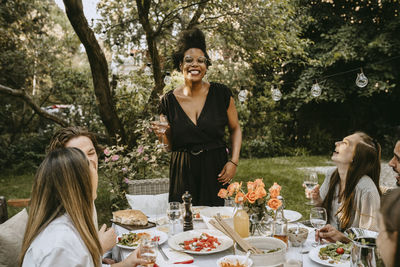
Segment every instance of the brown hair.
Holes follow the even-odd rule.
[[[48,152],[57,149],[64,148],[66,143],[72,139],[81,136],[85,136],[89,138],[92,142],[94,147],[95,147],[97,154],[99,155],[102,149],[98,143],[96,138],[94,134],[90,132],[85,128],[84,127],[72,126],[73,127],[62,128],[57,131],[53,136],[47,149]]]
[[[395,232],[397,232],[396,252],[394,256],[394,266],[400,266],[400,248],[399,250],[400,242],[400,189],[394,189],[387,194],[382,197],[381,205],[381,209],[380,209],[385,227],[387,232],[392,234]]]
[[[101,247],[96,229],[93,220],[93,189],[88,160],[82,151],[76,148],[65,148],[52,151],[48,154],[40,166],[35,176],[32,191],[32,195],[28,221],[22,245],[20,257],[20,266],[21,266],[26,252],[36,237],[56,218],[65,213],[69,215],[75,227],[91,255],[95,266],[100,266],[101,251]]]
[[[342,204],[340,209],[335,214],[342,212],[342,214],[339,218],[340,228],[345,229],[351,225],[351,219],[352,210],[354,210],[354,206],[355,188],[361,178],[365,175],[369,176],[374,183],[380,195],[381,193],[379,186],[380,172],[381,164],[380,166],[381,148],[378,142],[363,132],[355,132],[362,139],[358,144],[357,142],[354,152],[353,160],[350,164],[350,166],[347,172],[345,187],[342,194],[338,197]],[[337,168],[331,177],[329,185],[328,193],[324,200],[322,205],[327,210],[327,214],[331,214],[332,208],[332,202],[334,197],[335,189],[340,180]]]

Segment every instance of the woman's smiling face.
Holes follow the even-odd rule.
[[[182,73],[183,73],[185,80],[193,82],[198,82],[202,80],[206,73],[207,69],[207,59],[204,54],[202,50],[197,48],[189,48],[184,54],[183,61],[181,64]]]

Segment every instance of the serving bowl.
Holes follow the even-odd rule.
[[[308,236],[308,229],[307,229],[303,227],[293,227],[288,229],[288,237],[290,242],[292,246],[297,247],[301,246],[307,240]]]
[[[250,254],[250,258],[253,262],[253,266],[274,266],[282,264],[285,262],[285,257],[287,248],[286,244],[282,241],[278,239],[270,237],[254,236],[245,238],[251,245],[264,251],[267,253],[261,254]],[[240,247],[236,242],[234,246],[236,255],[245,255],[246,253]],[[273,250],[277,250],[278,251],[270,252],[266,251]]]

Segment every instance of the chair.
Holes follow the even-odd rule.
[[[0,224],[8,220],[8,217],[7,206],[14,207],[28,207],[30,202],[30,199],[9,199],[7,202],[6,199],[4,196],[0,196]]]
[[[152,179],[134,180],[129,182],[128,187],[128,193],[131,195],[156,195],[166,193],[170,192],[169,191],[169,178],[155,178],[157,179]]]

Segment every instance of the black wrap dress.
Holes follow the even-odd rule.
[[[230,102],[231,92],[229,88],[224,85],[211,82],[205,103],[197,121],[197,125],[189,118],[182,108],[175,96],[172,90],[165,94],[161,100],[160,109],[160,113],[166,116],[170,125],[170,142],[172,150],[170,165],[170,178],[169,201],[177,201],[182,202],[182,196],[186,190],[193,196],[192,205],[223,206],[224,201],[217,196],[219,190],[223,187],[222,183],[218,181],[218,175],[222,170],[228,159],[226,145],[224,140],[225,128],[228,123],[227,111]]]

